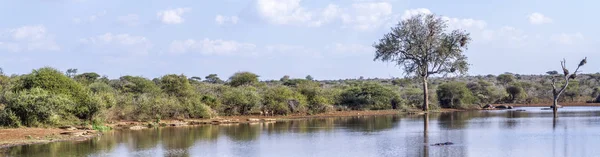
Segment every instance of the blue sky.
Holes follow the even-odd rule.
[[[582,69],[585,74],[599,72],[600,61],[595,61],[600,55],[596,46],[599,42],[598,22],[594,17],[600,13],[594,7],[600,5],[598,1],[520,0],[488,1],[472,0],[297,0],[184,0],[172,1],[150,0],[146,1],[94,0],[33,0],[17,1],[0,0],[0,18],[5,20],[0,23],[0,65],[7,74],[22,74],[43,66],[51,66],[63,71],[69,68],[78,68],[80,73],[94,71],[114,79],[127,74],[152,78],[171,73],[202,77],[215,72],[224,79],[238,71],[249,71],[259,74],[262,79],[278,79],[285,75],[301,78],[309,74],[318,79],[339,79],[365,77],[378,78],[402,77],[401,70],[393,64],[373,61],[374,51],[371,45],[389,31],[389,27],[408,16],[419,13],[433,13],[443,16],[448,22],[450,29],[464,29],[471,33],[473,41],[466,53],[471,64],[470,75],[498,74],[508,72],[527,74],[540,74],[550,70],[559,70],[561,58],[566,58],[572,69],[582,57],[589,57],[589,64]]]

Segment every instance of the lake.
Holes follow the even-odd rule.
[[[357,156],[361,157],[382,156],[433,157],[437,156],[482,157],[519,157],[596,156],[600,155],[600,107],[567,107],[559,109],[559,118],[553,120],[552,111],[528,106],[522,111],[511,110],[475,111],[406,116],[395,115],[381,116],[342,117],[298,120],[268,123],[229,125],[215,125],[161,128],[137,131],[128,130],[111,132],[91,140],[78,142],[73,141],[11,147],[4,151],[6,156],[120,156],[134,156],[147,157],[170,156],[217,157],[239,156],[250,157],[299,157],[316,156],[339,157]],[[432,143],[454,142],[452,146],[431,146]]]

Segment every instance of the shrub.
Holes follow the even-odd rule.
[[[19,117],[15,113],[10,110],[5,109],[0,111],[0,126],[13,127],[20,127],[21,125],[21,121]]]
[[[112,86],[120,91],[124,93],[133,93],[137,94],[148,93],[157,93],[161,90],[160,89],[156,84],[156,83],[151,80],[142,77],[136,76],[124,76],[119,79],[120,80],[115,80],[111,81],[111,86]]]
[[[392,106],[399,104],[400,97],[398,93],[377,83],[363,83],[345,90],[341,95],[341,104],[349,107],[353,109],[388,109],[397,108],[397,106]]]
[[[222,97],[223,101],[223,106],[221,112],[227,115],[246,115],[253,109],[260,106],[261,102],[261,97],[257,92],[256,88],[249,86],[240,86],[242,87],[232,88],[224,92]]]
[[[238,72],[229,78],[229,80],[228,84],[231,86],[236,87],[244,85],[253,85],[259,82],[258,78],[259,76],[253,73],[247,72]]]
[[[52,94],[40,88],[34,88],[32,89],[14,93],[10,92],[5,95],[5,98],[8,104],[4,110],[4,117],[8,117],[10,120],[3,122],[6,125],[18,126],[19,123],[26,126],[31,126],[56,125],[60,124],[71,123],[72,115],[68,111],[76,105],[64,95]],[[21,121],[18,123],[14,121]]]
[[[34,88],[40,88],[49,93],[55,95],[62,95],[66,99],[72,101],[75,106],[69,108],[71,112],[79,118],[87,120],[91,120],[94,115],[97,114],[99,106],[97,100],[93,100],[90,94],[88,89],[83,87],[82,85],[76,82],[59,71],[52,68],[46,67],[35,70],[30,74],[21,77],[13,87],[12,92],[18,92],[26,90],[30,90]]]
[[[468,108],[467,104],[468,105],[472,105],[474,101],[474,98],[472,94],[466,86],[466,84],[462,82],[449,82],[439,86],[437,92],[437,96],[439,100],[441,107],[450,108]]]
[[[168,94],[171,95],[179,97],[183,97],[190,96],[192,93],[192,87],[189,81],[185,75],[181,75],[169,74],[171,75],[166,75],[161,78],[160,81],[160,86],[163,91]]]
[[[288,87],[279,85],[280,86],[269,87],[262,93],[263,99],[263,111],[270,111],[275,114],[284,115],[289,114],[293,109],[295,113],[296,112],[302,111],[306,104],[306,98],[298,92],[294,91]],[[287,101],[294,101],[298,102],[297,106],[290,107]]]
[[[335,108],[333,108],[332,104],[334,104],[333,100],[329,99],[328,100],[325,96],[326,94],[322,88],[321,88],[319,83],[310,81],[311,82],[304,82],[297,84],[297,89],[300,93],[306,97],[308,106],[307,104],[308,113],[311,114],[323,113],[324,112],[331,111]]]

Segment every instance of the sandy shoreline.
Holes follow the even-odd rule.
[[[246,123],[300,119],[318,118],[339,117],[364,116],[391,115],[410,114],[423,114],[424,112],[416,110],[409,111],[391,110],[367,110],[365,111],[338,111],[314,115],[298,115],[276,116],[255,116],[251,115],[243,116],[225,116],[208,119],[196,119],[174,120],[162,120],[158,126],[162,127],[200,125],[208,124],[213,125],[217,124]],[[0,151],[5,148],[22,145],[35,144],[64,141],[78,141],[87,140],[97,136],[101,136],[102,133],[91,130],[69,130],[54,128],[15,128],[13,129],[0,129]],[[117,131],[121,129],[129,129],[133,127],[138,127],[138,129],[145,129],[151,122],[122,121],[111,124],[106,124]],[[493,104],[494,106],[503,105],[507,105],[515,107],[548,107],[552,104]],[[600,106],[600,103],[561,103],[562,106]],[[430,111],[430,113],[468,111],[457,109],[441,109],[436,111]]]

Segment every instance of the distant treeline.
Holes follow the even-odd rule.
[[[44,67],[23,75],[0,75],[0,126],[11,127],[27,126],[31,127],[82,124],[100,124],[110,121],[127,120],[154,121],[162,119],[208,118],[216,116],[237,115],[269,115],[314,114],[343,110],[416,109],[421,107],[423,100],[421,85],[416,79],[405,78],[385,79],[364,79],[316,81],[310,76],[301,79],[284,76],[279,80],[259,81],[259,76],[249,72],[239,72],[224,80],[213,74],[203,77],[190,77],[183,75],[171,74],[152,79],[135,76],[124,76],[115,80],[92,72],[78,74],[76,69],[70,69],[65,73],[49,67]],[[493,75],[441,78],[431,78],[429,87],[431,108],[472,108],[491,103],[546,103],[552,101],[551,82],[548,75],[523,75],[503,74],[498,76]],[[562,101],[595,101],[600,93],[600,74],[583,74],[570,84]]]

